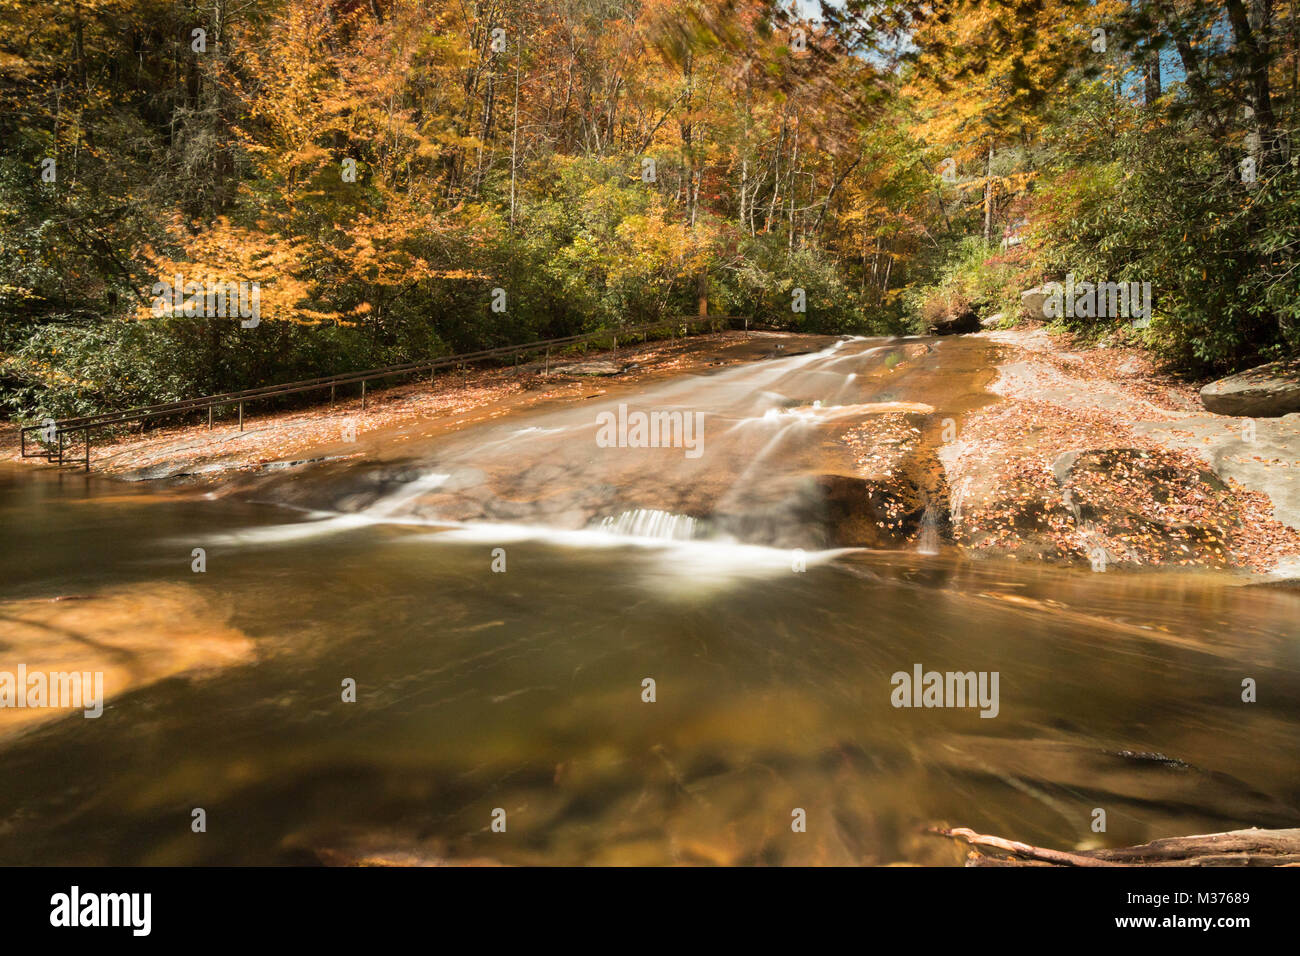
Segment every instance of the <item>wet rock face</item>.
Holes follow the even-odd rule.
[[[957,334],[979,332],[981,328],[977,307],[968,303],[960,303],[950,309],[928,317],[928,328],[931,333],[937,335]]]
[[[865,547],[883,549],[907,548],[920,530],[929,501],[933,503],[931,520],[941,538],[949,537],[945,490],[932,487],[937,468],[926,469],[910,459],[890,474],[869,476],[824,472],[766,482],[740,496],[728,495],[729,483],[704,481],[681,487],[647,481],[632,495],[618,483],[588,482],[551,462],[509,473],[489,473],[473,468],[452,468],[443,479],[407,498],[429,476],[415,464],[396,464],[385,468],[343,467],[301,476],[298,480],[259,483],[258,496],[304,509],[367,516],[457,522],[506,522],[565,530],[605,528],[613,533],[639,533],[622,529],[620,518],[651,510],[690,523],[690,538],[728,540],[780,548]],[[396,509],[389,507],[398,498],[404,499]]]
[[[1209,411],[1222,415],[1276,417],[1293,412],[1300,412],[1300,358],[1268,364],[1213,382],[1203,387],[1200,392],[1201,401]]]
[[[938,335],[978,332],[981,328],[979,318],[984,303],[971,300],[964,295],[956,292],[947,293],[941,292],[931,296],[922,303],[920,311],[928,333]]]
[[[1054,466],[1062,486],[1064,501],[1073,513],[1081,532],[1081,543],[1090,553],[1104,549],[1108,562],[1143,564],[1176,562],[1195,558],[1201,565],[1220,566],[1227,564],[1227,541],[1232,531],[1209,506],[1230,492],[1226,484],[1208,469],[1189,469],[1168,455],[1137,449],[1105,449],[1063,455]]]
[[[1230,562],[1229,547],[1237,526],[1225,517],[1237,512],[1223,503],[1233,492],[1210,469],[1192,467],[1176,454],[1134,448],[1082,449],[1061,454],[1053,461],[1050,470],[1014,485],[979,484],[967,498],[958,519],[958,540],[972,552],[1011,553],[1018,557],[1090,562],[1097,571],[1112,566],[1225,566]]]
[[[833,547],[897,548],[906,544],[919,530],[925,509],[919,489],[910,483],[830,474],[818,476],[817,485],[824,507],[823,521],[828,535],[827,545]]]
[[[963,474],[955,484],[951,511],[955,542],[972,555],[1002,555],[1024,560],[1067,561],[1077,556],[1060,546],[1060,533],[1071,525],[1073,518],[1055,486],[1046,489],[1035,477],[1018,476],[1011,482],[997,481],[998,474],[1006,469],[999,463],[987,471],[979,469]]]

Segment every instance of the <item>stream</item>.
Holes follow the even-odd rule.
[[[0,671],[41,660],[112,659],[102,717],[60,714],[1,727],[0,864],[279,864],[381,860],[561,864],[961,864],[963,850],[922,831],[943,823],[1062,849],[1133,844],[1160,837],[1300,822],[1300,591],[1207,572],[1114,572],[965,558],[945,542],[932,450],[944,421],[987,403],[993,347],[977,339],[824,339],[752,362],[630,385],[600,383],[591,398],[500,415],[452,432],[426,422],[369,438],[364,456],[251,475],[220,487],[118,481],[7,463],[0,467]],[[921,437],[911,467],[922,502],[899,540],[877,540],[827,503],[827,489],[850,481],[858,455],[844,437],[904,415]],[[894,674],[922,672],[998,674],[996,715],[972,706],[896,707]],[[639,447],[635,414],[658,414],[665,447]],[[1242,702],[1244,678],[1256,681],[1258,702]]]

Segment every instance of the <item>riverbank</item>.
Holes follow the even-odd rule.
[[[1300,573],[1300,415],[1249,420],[1208,413],[1198,400],[1196,386],[1162,373],[1141,349],[1091,347],[1038,327],[980,334],[999,348],[998,377],[989,389],[1002,400],[966,416],[953,440],[940,449],[951,491],[953,539],[968,552],[1087,563],[1099,571],[1118,566],[1227,568],[1291,578]]]
[[[1300,415],[1250,420],[1211,414],[1198,401],[1196,385],[1167,376],[1139,349],[1091,347],[1042,328],[1021,328],[946,339],[900,340],[883,373],[890,380],[947,375],[946,408],[846,408],[829,416],[810,408],[828,430],[828,447],[848,450],[854,465],[819,478],[838,529],[852,533],[834,544],[932,548],[945,542],[972,556],[1074,563],[1101,571],[1118,568],[1207,568],[1286,578],[1300,578]],[[628,392],[667,378],[806,352],[835,342],[833,337],[766,332],[727,332],[639,345],[511,367],[469,370],[371,392],[364,412],[358,397],[329,406],[247,416],[243,432],[232,421],[156,428],[95,445],[93,470],[119,479],[207,487],[321,463],[400,457],[405,446],[508,415]],[[985,351],[954,348],[963,339]]]
[[[171,479],[131,481],[9,462],[0,469],[2,615],[12,636],[2,670],[104,672],[104,712],[0,729],[11,778],[0,812],[13,826],[5,862],[202,865],[418,861],[584,864],[960,864],[961,848],[926,832],[958,825],[1072,853],[1139,845],[1175,835],[1294,825],[1298,767],[1289,756],[1300,718],[1293,649],[1300,593],[1235,571],[1176,566],[1173,573],[1091,573],[1086,554],[1027,561],[954,546],[949,475],[939,456],[1004,450],[997,467],[1029,467],[1029,447],[1013,429],[980,431],[986,416],[1017,414],[1048,385],[1008,398],[1006,366],[1036,360],[1025,346],[978,335],[897,339],[723,337],[656,382],[595,366],[575,394],[536,399],[530,389],[460,414],[403,420],[241,471],[197,472],[183,453]],[[917,668],[999,674],[996,720],[971,707],[895,708],[890,676]],[[601,443],[598,421],[621,407],[703,416],[703,446]],[[220,825],[222,840],[194,839],[189,814],[200,806]],[[1102,387],[1105,356],[1087,357],[1078,376]],[[1246,676],[1261,689],[1262,707],[1241,699]],[[791,808],[807,810],[807,833],[790,831]],[[490,829],[496,808],[510,818],[505,834]],[[1096,507],[1081,477],[1072,499]],[[1097,807],[1107,810],[1107,832],[1092,830]]]
[[[686,374],[778,356],[825,338],[756,331],[716,333],[657,341],[605,351],[553,356],[549,360],[496,368],[472,368],[383,388],[371,386],[363,411],[359,394],[340,399],[335,407],[324,405],[262,413],[253,405],[246,410],[243,430],[228,417],[210,431],[205,423],[164,424],[141,431],[138,427],[107,439],[94,438],[92,472],[130,481],[165,479],[209,484],[235,476],[329,460],[353,459],[373,454],[399,431],[421,423],[445,432],[550,403],[584,400],[602,395],[613,381],[622,387],[647,383],[673,374]],[[17,458],[20,446],[15,428],[8,428],[0,441],[0,454]],[[67,450],[69,460],[81,454],[80,444]],[[44,467],[45,459],[26,459],[27,463]]]

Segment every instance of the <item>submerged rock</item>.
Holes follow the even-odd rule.
[[[1263,365],[1210,383],[1200,390],[1200,399],[1208,410],[1217,414],[1239,416],[1277,417],[1293,412],[1300,412],[1300,358]]]
[[[865,477],[830,474],[818,475],[816,482],[821,501],[828,546],[837,547],[901,548],[920,541],[923,531],[927,546],[932,548],[951,538],[948,492],[942,481],[942,470],[935,460],[925,454],[909,454],[889,474]]]
[[[130,691],[175,676],[199,677],[255,660],[256,646],[246,634],[229,624],[233,610],[192,584],[169,584],[138,584],[106,589],[95,594],[23,599],[0,603],[0,617],[5,623],[3,645],[8,662],[0,672],[0,740],[45,722],[71,716],[96,718],[103,715],[103,706]],[[20,667],[29,680],[15,681],[13,669]],[[39,688],[40,704],[32,705],[32,689]],[[21,706],[11,699],[16,691],[25,699]]]

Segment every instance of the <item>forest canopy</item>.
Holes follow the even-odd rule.
[[[1144,328],[1091,316],[1062,319],[1086,335],[1133,337],[1189,372],[1219,372],[1296,351],[1300,343],[1297,0],[955,0],[823,3],[819,11],[757,0],[483,0],[215,0],[173,3],[160,0],[0,0],[0,394],[9,415],[68,414],[173,399],[693,313],[699,308],[820,332],[911,333],[956,310],[1018,320],[1021,292],[1048,279],[1151,283],[1154,308]],[[259,321],[158,306],[157,285],[257,287]],[[807,310],[790,310],[798,288]]]

